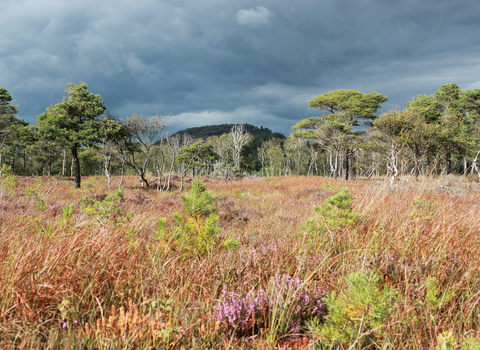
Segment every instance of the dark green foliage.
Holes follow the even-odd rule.
[[[219,125],[213,125],[198,127],[189,128],[179,131],[175,134],[173,136],[181,134],[187,134],[191,136],[195,139],[205,139],[212,136],[220,136],[224,134],[230,133],[232,128],[236,124],[223,124]],[[253,125],[249,124],[243,124],[246,132],[254,136],[259,135],[271,135],[276,138],[285,138],[284,134],[278,133],[273,133],[270,129],[262,127],[259,128]]]
[[[318,109],[319,110],[326,110],[333,114],[341,113],[342,114],[347,114],[355,126],[360,124],[361,122],[366,123],[366,120],[372,120],[376,118],[376,113],[381,104],[389,99],[385,96],[376,92],[372,92],[367,94],[352,90],[343,89],[334,91],[318,96],[309,102],[309,107]]]
[[[52,106],[48,107],[46,112],[38,116],[37,127],[42,138],[69,145],[94,143],[98,137],[96,130],[99,125],[96,118],[105,112],[104,101],[99,95],[95,95],[88,92],[88,85],[83,82],[77,85],[70,83],[66,85],[69,87],[65,90],[68,96],[63,98],[62,102]]]
[[[342,89],[334,91],[318,96],[309,102],[309,107],[330,112],[319,117],[315,117],[304,119],[291,128],[298,131],[294,134],[297,137],[314,139],[317,142],[335,158],[342,157],[342,174],[345,181],[350,178],[352,158],[355,152],[362,147],[362,143],[361,132],[354,128],[362,125],[369,126],[376,117],[376,113],[382,103],[387,101],[387,97],[381,94],[374,92],[366,94],[353,90]],[[334,177],[337,177],[339,172],[338,166],[335,166],[336,162],[331,162],[331,170]]]
[[[429,132],[427,136],[430,141],[431,146],[426,156],[432,158],[435,156],[441,156],[444,170],[447,174],[455,170],[455,163],[459,164],[467,157],[474,158],[476,152],[478,151],[480,143],[478,136],[478,125],[480,125],[480,89],[466,90],[459,89],[458,85],[454,83],[449,83],[441,86],[436,93],[431,96],[420,95],[412,101],[407,104],[408,110],[422,118],[419,123],[425,125]],[[411,138],[415,140],[422,133],[416,132],[412,132]]]
[[[199,166],[204,165],[217,159],[218,156],[215,152],[212,145],[207,143],[202,140],[200,140],[190,145],[182,148],[181,147],[180,153],[177,158],[178,161],[188,164],[188,167],[195,166]]]
[[[2,157],[2,153],[8,151],[5,147],[11,148],[10,151],[14,154],[15,142],[15,128],[22,126],[27,124],[19,119],[14,115],[17,113],[17,106],[11,105],[12,98],[8,91],[2,87],[0,87],[0,168],[3,162]],[[1,176],[1,170],[0,173]]]
[[[5,88],[1,87],[0,88],[0,117],[6,116],[9,115],[13,115],[17,113],[17,107],[10,104],[12,100],[11,96]],[[0,123],[3,122],[0,118]],[[3,126],[0,124],[0,128]]]
[[[71,83],[67,84],[68,88],[65,90],[68,96],[63,98],[62,102],[48,108],[47,111],[38,116],[37,126],[40,139],[57,144],[70,149],[75,166],[75,187],[80,188],[80,162],[78,154],[78,150],[81,145],[88,145],[98,141],[99,137],[98,132],[101,128],[103,124],[98,122],[97,118],[105,111],[104,101],[100,96],[88,92],[88,85],[82,82],[77,85]]]

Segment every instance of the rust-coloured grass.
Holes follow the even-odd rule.
[[[308,332],[298,337],[278,337],[272,341],[270,330],[249,339],[237,339],[229,335],[212,317],[213,308],[224,286],[241,294],[265,286],[271,277],[281,273],[312,280],[328,291],[344,288],[342,277],[353,271],[370,270],[382,276],[383,283],[395,289],[397,296],[383,345],[390,349],[434,348],[440,332],[451,330],[459,342],[468,334],[480,339],[480,188],[478,184],[455,178],[402,179],[392,186],[384,179],[345,181],[315,177],[246,178],[228,182],[205,178],[206,189],[215,195],[222,238],[231,238],[239,243],[237,248],[225,249],[219,246],[210,255],[185,257],[179,252],[166,249],[156,237],[158,219],[164,217],[172,225],[172,213],[181,210],[180,194],[140,189],[134,177],[124,179],[125,192],[115,219],[95,217],[82,210],[81,198],[98,198],[115,191],[108,191],[105,178],[95,177],[85,179],[82,190],[75,190],[70,179],[45,178],[21,178],[15,188],[3,189],[0,206],[0,349],[305,349],[310,348],[315,340]],[[315,216],[313,208],[345,186],[354,197],[353,208],[360,216],[357,226],[323,233],[306,233],[302,228],[308,219]],[[441,290],[455,290],[454,298],[437,309],[425,302],[426,279],[435,276]],[[64,208],[74,205],[71,217],[62,214]]]

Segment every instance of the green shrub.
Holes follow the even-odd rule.
[[[118,205],[123,197],[124,189],[122,186],[116,192],[109,195],[104,198],[105,199],[99,201],[89,197],[82,198],[83,212],[96,218],[97,221],[102,224],[105,224],[109,221],[113,221],[115,224],[120,222],[119,217],[121,216],[122,212]],[[64,213],[67,215],[69,213]]]
[[[174,227],[169,229],[166,218],[159,219],[159,230],[156,237],[163,242],[167,250],[177,250],[187,255],[197,255],[201,256],[210,252],[218,245],[233,249],[239,245],[233,240],[229,238],[222,243],[219,236],[220,229],[218,225],[218,216],[215,214],[216,210],[216,206],[213,200],[214,196],[206,191],[202,181],[198,180],[193,180],[191,191],[181,197],[182,205],[184,214],[177,212],[173,214],[173,219],[175,223]]]
[[[359,214],[352,212],[351,208],[354,197],[350,195],[347,188],[343,188],[340,192],[330,197],[321,205],[314,208],[314,211],[318,214],[316,219],[309,219],[307,222],[306,230],[310,232],[314,231],[319,232],[333,231],[345,227],[354,226],[358,220]]]
[[[17,186],[18,182],[17,180],[17,176],[11,173],[11,167],[6,165],[7,164],[3,164],[0,169],[0,175],[1,173],[0,180],[0,190],[1,190],[3,186],[3,190],[9,191],[13,191]]]
[[[423,220],[427,221],[432,219],[436,215],[438,210],[437,206],[438,206],[436,202],[432,200],[421,199],[417,196],[413,204],[413,209],[411,213],[414,218],[418,220]]]
[[[311,322],[310,326],[313,336],[318,339],[318,345],[323,349],[364,349],[374,344],[378,344],[381,340],[385,323],[388,320],[395,296],[393,289],[385,286],[381,287],[381,277],[371,272],[358,271],[350,274],[344,278],[346,285],[346,289],[339,293],[331,292],[325,300],[328,313],[324,323]]]
[[[437,343],[434,350],[452,350],[456,349],[467,350],[480,350],[480,341],[474,337],[470,335],[466,336],[463,340],[460,348],[454,333],[450,330],[446,330],[448,331],[444,331],[437,336]]]

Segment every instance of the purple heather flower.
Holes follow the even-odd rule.
[[[326,308],[323,299],[327,292],[319,288],[312,290],[306,286],[300,278],[293,278],[287,275],[276,275],[271,283],[267,293],[263,288],[243,296],[232,292],[228,293],[226,288],[223,289],[220,299],[214,309],[215,318],[227,328],[229,332],[234,332],[239,336],[251,336],[259,333],[264,326],[275,322],[271,317],[282,314],[287,316],[285,327],[288,335],[298,335],[306,321],[314,317],[321,317],[326,315]]]

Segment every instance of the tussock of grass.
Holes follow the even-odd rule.
[[[314,344],[320,346],[324,332],[313,322],[293,335],[256,327],[254,336],[242,336],[221,326],[213,313],[225,288],[242,296],[252,295],[255,291],[268,290],[274,296],[270,281],[279,275],[299,278],[313,288],[348,295],[347,276],[360,271],[375,274],[376,288],[388,288],[393,294],[388,316],[381,327],[348,344],[335,343],[339,350],[371,341],[370,348],[397,349],[433,348],[450,335],[459,344],[474,344],[480,337],[480,267],[480,189],[478,184],[451,178],[425,179],[402,179],[392,186],[380,179],[347,182],[316,177],[253,178],[229,182],[205,182],[206,189],[214,195],[221,241],[231,240],[239,243],[229,248],[219,245],[205,253],[186,256],[178,249],[166,249],[164,242],[158,239],[158,219],[166,217],[168,226],[173,224],[172,215],[182,209],[180,194],[167,192],[145,191],[136,187],[136,178],[125,178],[124,192],[111,215],[100,216],[85,209],[81,199],[88,196],[99,203],[113,191],[107,191],[106,180],[96,177],[85,180],[82,190],[75,190],[68,181],[54,178],[33,178],[19,179],[15,188],[3,195],[0,205],[0,348],[49,349],[191,349],[307,349]],[[357,214],[355,222],[335,224],[321,219],[313,210],[344,187],[354,199],[349,210]],[[280,321],[274,320],[277,306],[268,306],[270,323],[278,326]],[[317,223],[314,229],[306,230],[308,218]],[[344,301],[347,316],[350,306]]]

